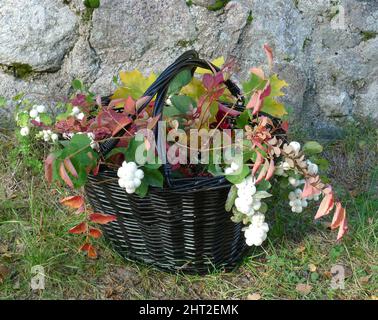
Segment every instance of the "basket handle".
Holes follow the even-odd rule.
[[[212,71],[215,70],[217,73],[220,69],[211,63],[205,60],[199,59],[198,54],[195,50],[189,50],[176,59],[169,67],[165,69],[146,91],[143,95],[144,98],[146,96],[151,97],[136,111],[139,113],[145,109],[156,94],[156,98],[154,106],[153,116],[157,116],[161,115],[164,107],[167,93],[171,81],[182,71],[186,69],[190,69],[193,77],[195,69],[199,67]],[[113,139],[101,143],[100,148],[101,153],[105,155],[111,151],[118,143],[119,139],[116,138],[122,136],[124,129],[127,129],[128,125],[119,130],[117,134],[114,135],[115,139]],[[233,96],[234,96],[238,99],[237,103],[239,107],[244,107],[244,98],[241,91],[235,83],[230,80],[225,80],[225,84]],[[155,135],[159,157],[165,150],[161,143],[156,130]]]

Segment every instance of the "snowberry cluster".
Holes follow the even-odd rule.
[[[302,209],[308,206],[308,204],[307,199],[303,199],[301,198],[302,190],[298,188],[293,191],[289,193],[289,200],[290,200],[289,204],[291,207],[292,212],[300,213],[304,210]]]
[[[21,137],[22,136],[28,136],[30,132],[30,131],[29,127],[22,127],[20,130]]]
[[[58,135],[50,130],[42,130],[35,136],[38,138],[43,138],[43,140],[47,142],[51,141],[54,142],[58,141]]]
[[[73,116],[78,120],[81,121],[85,116],[83,112],[81,112],[81,110],[76,106],[74,107],[73,108],[71,114]]]
[[[243,229],[246,240],[247,245],[250,246],[254,245],[256,246],[260,246],[267,237],[267,234],[269,230],[269,226],[268,225],[265,221],[265,215],[261,213],[257,213],[252,216],[251,220],[251,224],[247,227]]]
[[[232,162],[230,166],[230,167],[225,168],[225,174],[228,175],[234,174],[236,172],[240,169],[240,167],[236,162]]]
[[[121,188],[125,188],[126,192],[130,194],[134,193],[137,188],[141,185],[141,182],[144,177],[144,173],[140,168],[139,170],[135,162],[128,162],[124,161],[121,166],[118,170],[117,174],[119,178],[118,183]]]
[[[241,183],[235,185],[238,189],[237,193],[237,197],[235,200],[235,206],[238,211],[251,217],[255,212],[259,210],[261,206],[261,200],[253,196],[256,194],[256,187],[253,180],[252,176],[248,176],[248,177],[244,179]]]
[[[297,179],[294,177],[290,177],[289,176],[288,181],[292,186],[296,188],[297,187],[305,183],[305,180],[303,179]]]
[[[29,114],[31,118],[38,122],[42,122],[41,121],[39,114],[47,112],[46,111],[46,107],[42,105],[34,105],[30,111]]]
[[[317,175],[318,171],[318,165],[314,163],[313,163],[309,160],[305,161],[307,162],[307,170],[310,175]]]

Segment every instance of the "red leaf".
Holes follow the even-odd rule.
[[[237,116],[241,114],[241,112],[230,108],[220,103],[219,104],[219,110],[230,115],[231,116]]]
[[[94,238],[96,239],[101,237],[102,235],[102,231],[96,228],[90,228],[89,231],[89,235]]]
[[[64,182],[71,188],[74,188],[72,181],[68,175],[63,163],[62,162],[59,168],[59,173]]]
[[[268,160],[266,160],[263,167],[262,168],[259,174],[257,180],[256,178],[255,184],[257,184],[261,181],[262,181],[264,177],[265,177],[269,167]]]
[[[75,177],[77,178],[78,176],[78,174],[70,159],[68,158],[67,157],[64,161],[65,168]]]
[[[128,113],[129,114],[134,115],[136,112],[136,106],[135,102],[130,95],[126,100],[124,107],[124,111]]]
[[[89,218],[92,222],[100,224],[106,224],[110,222],[114,221],[117,219],[116,216],[111,215],[107,215],[99,213],[94,213],[90,215]]]
[[[288,131],[289,127],[289,122],[287,121],[283,121],[281,125],[281,127],[286,133]]]
[[[301,197],[304,198],[309,197],[314,195],[318,195],[320,192],[317,188],[313,187],[309,181],[307,180],[306,180],[304,188],[302,192]]]
[[[336,205],[335,211],[331,225],[331,229],[334,229],[340,226],[345,219],[345,210],[342,206],[340,202],[337,202]]]
[[[261,103],[262,103],[260,98],[261,94],[261,92],[259,91],[255,91],[257,92],[254,92],[249,101],[247,105],[246,104],[246,109],[251,109],[260,108]]]
[[[337,235],[337,240],[340,240],[343,236],[348,230],[347,221],[346,217],[345,216],[341,223],[339,227],[338,236]]]
[[[151,96],[144,96],[137,100],[135,104],[136,110],[140,110],[138,109],[149,101],[151,100]]]
[[[92,245],[88,243],[84,243],[79,249],[81,251],[89,251],[89,250],[92,246]]]
[[[70,229],[68,232],[72,234],[81,234],[86,232],[87,230],[87,223],[85,222],[83,222],[78,225]]]
[[[213,75],[209,74],[204,74],[203,79],[203,84],[205,88],[209,91],[213,88],[214,84],[214,79]]]
[[[263,158],[261,154],[257,151],[256,150],[257,154],[256,160],[252,169],[252,175],[253,177],[263,162]]]
[[[53,166],[52,166],[55,159],[55,156],[52,154],[49,154],[45,160],[44,164],[45,172],[45,179],[50,183],[52,182],[53,174]]]
[[[98,163],[95,168],[94,168],[92,172],[94,176],[97,176],[99,172],[100,167],[100,163]]]
[[[273,175],[274,174],[275,166],[273,159],[271,159],[270,162],[269,166],[265,179],[266,180],[268,181]]]
[[[96,259],[97,257],[97,253],[94,247],[92,246],[91,245],[88,251],[88,257],[92,259]]]
[[[321,203],[315,216],[315,219],[319,219],[321,217],[326,215],[330,213],[330,212],[334,206],[334,198],[333,193],[330,193],[325,195]]]
[[[263,48],[264,48],[265,53],[267,57],[270,69],[272,68],[273,62],[273,53],[272,49],[267,45],[269,44],[264,44]]]
[[[60,203],[71,208],[78,209],[84,205],[84,198],[81,196],[69,196],[71,197],[67,197],[61,200],[60,199]]]

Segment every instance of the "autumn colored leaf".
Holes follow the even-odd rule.
[[[146,78],[138,69],[131,71],[120,72],[120,78],[122,82],[123,86],[117,89],[113,95],[112,99],[126,98],[129,96],[136,100],[143,96],[144,93],[156,79],[157,77],[153,72]]]
[[[261,111],[262,111],[271,115],[278,118],[282,118],[283,116],[287,114],[286,108],[285,108],[284,104],[281,103],[275,100],[270,96],[264,99],[262,104]]]
[[[258,293],[252,293],[254,294],[250,294],[247,296],[247,300],[259,300],[261,299],[261,295]]]
[[[275,165],[273,159],[271,159],[269,165],[265,179],[266,180],[268,181],[273,175],[275,170]]]
[[[340,202],[337,202],[336,205],[335,211],[331,225],[331,229],[334,229],[340,226],[344,220],[345,218],[345,210],[342,206]]]
[[[315,219],[319,219],[321,217],[326,215],[330,213],[330,212],[334,206],[334,196],[332,192],[330,193],[325,195],[321,203],[315,216]]]
[[[296,289],[297,292],[301,294],[306,295],[310,293],[312,289],[312,286],[307,284],[297,284]]]
[[[101,237],[102,235],[102,231],[96,228],[90,228],[89,231],[89,235],[94,238],[96,239]]]
[[[86,232],[87,230],[87,223],[85,222],[83,222],[78,225],[70,229],[68,232],[72,234],[81,234]]]
[[[219,68],[224,64],[225,60],[223,56],[221,56],[211,61],[211,63]],[[198,67],[195,72],[198,74],[206,74],[213,73],[210,70]]]
[[[91,246],[91,244],[89,243],[85,243],[78,249],[81,251],[89,251],[89,250]]]
[[[62,179],[70,188],[74,188],[74,187],[73,183],[66,170],[63,161],[60,165],[59,169],[59,173]]]
[[[54,154],[49,154],[51,155],[48,155],[44,162],[45,175],[45,179],[50,183],[52,182],[53,176],[53,163],[56,158]]]
[[[320,192],[320,190],[319,190],[313,186],[312,185],[310,182],[311,181],[306,180],[305,183],[305,185],[301,195],[302,199],[315,195],[318,195]]]
[[[117,219],[116,216],[112,215],[107,215],[99,213],[91,213],[89,217],[90,221],[91,221],[95,223],[102,224],[106,224],[110,222],[114,221]]]
[[[78,174],[70,159],[68,158],[67,158],[63,161],[65,166],[65,167],[72,175],[73,176],[77,178],[78,176]]]
[[[250,69],[250,72],[258,76],[259,78],[264,79],[265,79],[265,75],[263,70],[261,69],[263,68],[258,68],[254,67]]]
[[[263,158],[260,152],[257,151],[256,153],[257,153],[256,161],[255,162],[252,169],[252,176],[254,176],[263,162],[264,159]]]
[[[337,240],[340,240],[348,230],[347,221],[346,216],[342,221],[339,227],[338,235],[337,236]]]
[[[288,131],[289,127],[289,122],[287,121],[283,121],[281,124],[281,128],[286,132]]]
[[[264,44],[264,46],[263,47],[268,60],[269,68],[271,69],[273,65],[273,52],[271,48],[270,48],[268,44]]]
[[[256,180],[255,184],[257,184],[261,181],[263,180],[267,173],[269,167],[268,160],[265,160],[263,167],[262,167],[260,172]]]
[[[60,199],[60,203],[66,206],[74,209],[78,209],[84,205],[84,198],[81,196],[69,196],[71,197],[67,197],[61,200]]]
[[[92,246],[91,245],[88,251],[88,257],[92,259],[96,259],[97,258],[97,254],[96,249]]]

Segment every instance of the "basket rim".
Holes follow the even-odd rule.
[[[158,193],[170,192],[171,193],[191,192],[191,193],[207,191],[223,189],[230,188],[232,184],[223,176],[214,176],[210,177],[194,177],[184,178],[188,184],[178,185],[174,186],[170,186],[165,184],[162,188],[158,187],[149,186],[149,192]],[[95,178],[100,174],[104,174],[113,177],[117,177],[117,173],[115,169],[109,167],[103,164],[101,164],[99,170],[98,175],[90,174],[87,176]],[[206,180],[209,181],[208,185],[198,184],[200,185],[196,186],[196,182],[202,182]],[[172,179],[173,181],[179,179]]]

